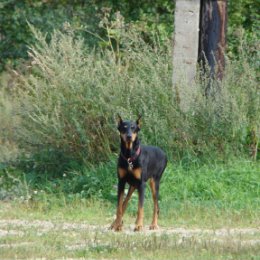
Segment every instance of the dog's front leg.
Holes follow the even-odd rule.
[[[144,203],[145,184],[143,181],[138,189],[138,210],[137,214],[136,225],[134,231],[141,231],[143,228],[143,223],[144,211],[143,207]]]
[[[123,224],[122,220],[123,214],[123,205],[124,197],[125,181],[121,179],[119,179],[118,184],[118,192],[117,199],[118,197],[117,209],[116,218],[114,222],[112,224],[110,228],[116,231],[121,231],[122,229]]]
[[[136,188],[134,186],[130,186],[126,197],[123,203],[123,207],[122,205],[123,209],[123,215],[126,210],[128,202],[130,199],[132,195]]]

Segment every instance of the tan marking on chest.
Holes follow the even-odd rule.
[[[140,168],[135,168],[137,169],[133,169],[131,172],[131,173],[136,179],[140,180],[141,179],[142,169]]]
[[[120,179],[124,178],[126,176],[127,172],[126,170],[122,168],[118,168],[118,172]]]

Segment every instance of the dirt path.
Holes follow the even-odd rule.
[[[218,229],[196,228],[185,228],[181,227],[167,228],[161,228],[158,230],[153,231],[149,230],[147,225],[143,231],[138,234],[150,236],[148,235],[154,234],[159,236],[166,235],[174,235],[178,236],[182,239],[189,238],[199,238],[207,236],[220,241],[229,238],[240,243],[250,244],[255,245],[260,244],[260,228],[222,228]],[[15,220],[0,220],[0,238],[3,237],[12,235],[17,236],[22,236],[27,230],[32,229],[36,229],[39,234],[47,233],[51,231],[73,231],[77,232],[77,230],[88,232],[112,233],[119,234],[109,230],[107,225],[91,225],[86,223],[60,222],[47,221],[33,220],[35,221],[13,219]],[[133,231],[134,225],[126,225],[121,233],[127,235],[137,235],[137,233]]]
[[[203,252],[210,256],[212,254],[220,254],[226,256],[233,254],[237,255],[244,254],[246,259],[257,259],[250,256],[260,256],[260,228],[231,228],[225,227],[217,229],[202,228],[168,227],[164,227],[154,231],[149,230],[149,226],[146,226],[142,232],[133,232],[134,226],[126,224],[122,232],[115,232],[108,229],[109,225],[92,225],[86,222],[74,222],[54,221],[11,219],[2,219],[0,222],[0,260],[27,259],[33,260],[38,259],[44,260],[49,259],[75,260],[96,259],[110,260],[115,259],[137,259],[136,255],[140,254],[143,257],[148,252],[152,253],[147,255],[146,259],[153,259],[153,253],[163,256],[159,259],[167,259],[164,254],[178,255],[184,252],[192,257],[195,253],[199,257],[191,259],[201,259],[200,256]],[[186,257],[177,259],[188,259]]]

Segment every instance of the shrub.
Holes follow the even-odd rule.
[[[260,105],[260,98],[256,72],[247,62],[243,55],[241,60],[227,63],[226,76],[222,83],[217,82],[211,96],[205,98],[204,89],[208,81],[199,81],[197,86],[198,92],[194,98],[191,111],[184,114],[179,110],[178,103],[172,88],[171,43],[166,41],[163,45],[154,39],[153,44],[146,44],[130,25],[127,31],[120,27],[116,27],[108,31],[108,41],[104,41],[107,47],[90,49],[85,45],[83,40],[75,35],[71,30],[66,33],[57,31],[53,33],[51,42],[47,43],[44,35],[33,30],[38,43],[30,48],[31,66],[31,72],[21,76],[15,87],[13,99],[15,105],[15,114],[19,114],[20,122],[15,131],[15,137],[30,157],[31,167],[36,171],[42,171],[60,174],[70,167],[71,162],[90,164],[106,160],[118,150],[118,140],[115,120],[116,114],[120,113],[122,117],[135,119],[138,113],[143,113],[143,127],[141,133],[142,142],[160,146],[166,150],[170,159],[181,159],[189,161],[197,161],[201,158],[208,159],[226,159],[234,155],[244,153],[249,144],[248,137],[251,128],[259,129]]]
[[[21,124],[16,133],[20,140],[22,146],[33,147],[37,150],[60,151],[72,158],[94,162],[101,161],[109,156],[116,149],[114,144],[117,139],[114,117],[116,113],[121,113],[124,118],[141,112],[145,114],[145,120],[149,122],[149,118],[157,122],[157,132],[165,121],[167,110],[157,110],[156,120],[151,116],[150,111],[157,108],[157,104],[168,103],[170,98],[165,91],[170,85],[170,76],[169,57],[158,49],[154,55],[151,48],[147,49],[145,45],[138,44],[139,50],[135,46],[121,54],[122,58],[121,64],[116,62],[113,51],[106,50],[102,52],[85,49],[82,39],[74,39],[74,35],[63,34],[57,31],[53,34],[51,43],[47,44],[43,36],[39,32],[36,36],[39,41],[37,45],[31,49],[30,56],[32,57],[33,73],[23,77],[17,89],[16,101],[20,104],[19,114],[22,119]],[[154,129],[147,129],[150,136],[154,135]],[[137,45],[138,39],[132,39],[132,45]],[[163,78],[159,75],[169,75]],[[154,68],[152,74],[150,68]],[[142,57],[139,52],[143,53]]]

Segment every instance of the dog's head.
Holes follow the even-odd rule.
[[[120,133],[121,140],[124,144],[126,149],[132,149],[133,145],[134,142],[136,141],[139,130],[140,132],[141,119],[141,114],[135,122],[133,121],[123,121],[120,115],[118,115],[118,129]]]

